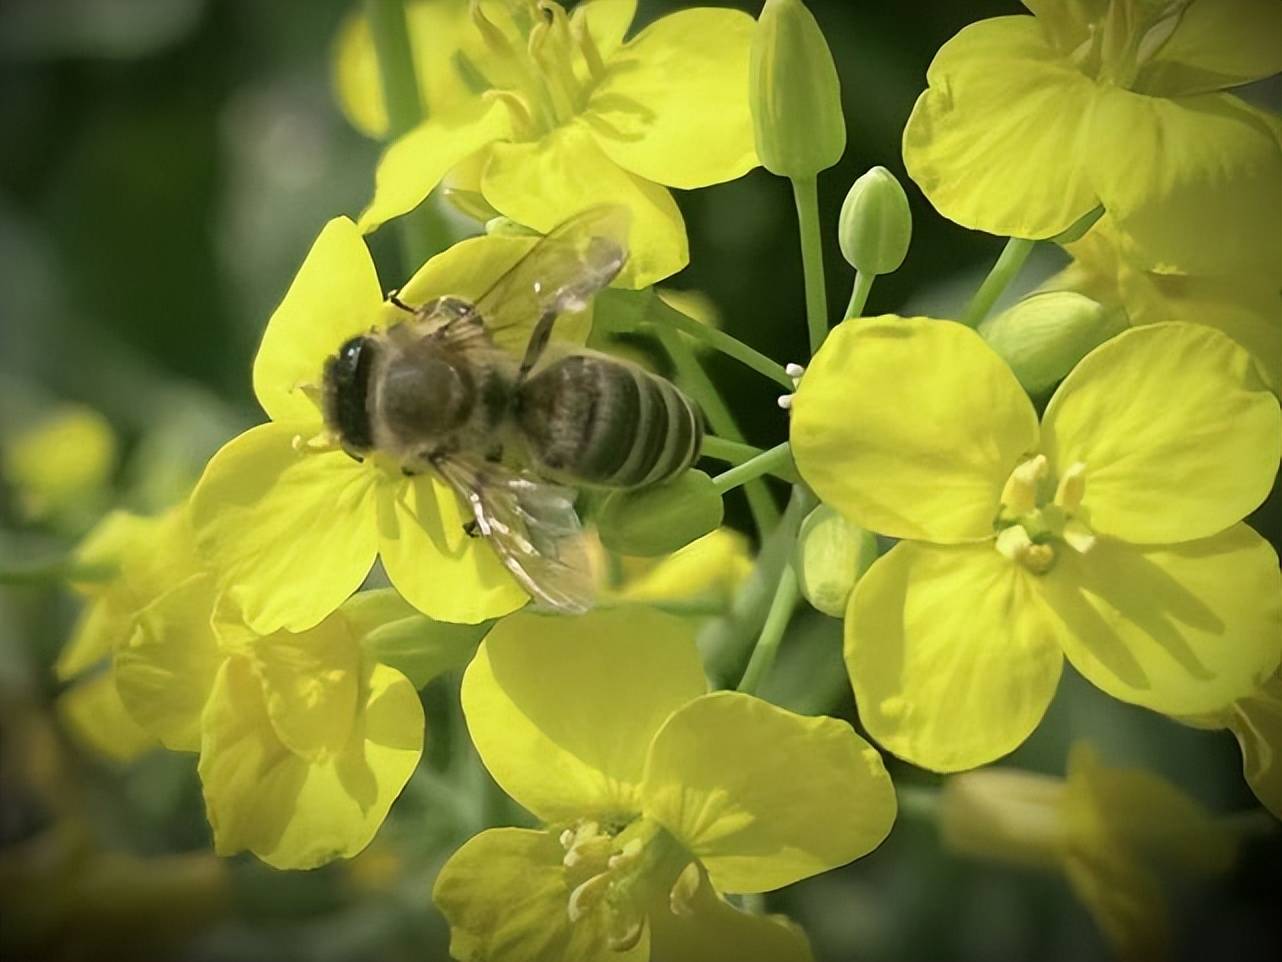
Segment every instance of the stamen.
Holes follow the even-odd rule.
[[[1055,503],[1071,514],[1080,508],[1084,495],[1086,481],[1085,477],[1086,467],[1085,463],[1079,461],[1072,464],[1064,473],[1059,482],[1055,496]]]
[[[1039,483],[1047,476],[1049,469],[1048,462],[1044,454],[1039,454],[1017,466],[1010,475],[1002,491],[1001,503],[1009,510],[1009,514],[1018,517],[1032,513],[1037,508],[1037,495]]]
[[[611,932],[607,940],[608,947],[617,952],[623,952],[631,950],[638,944],[643,933],[645,925],[645,917],[638,912],[633,912],[630,917],[622,917],[616,916],[612,921]]]
[[[600,80],[605,74],[604,62],[598,46],[587,25],[587,20],[584,16],[572,24],[572,29],[579,49],[583,56],[588,68],[589,74],[593,80]]]
[[[1071,547],[1080,554],[1086,554],[1097,544],[1097,538],[1087,526],[1079,520],[1074,519],[1069,521],[1064,525],[1061,535],[1064,541]]]
[[[680,917],[690,917],[694,915],[694,899],[699,889],[702,879],[698,864],[692,861],[684,868],[671,888],[669,895],[669,903],[672,913]]]
[[[1036,574],[1044,574],[1053,567],[1055,556],[1052,545],[1034,543],[1022,525],[1014,525],[1001,531],[996,538],[996,548],[1004,556]]]
[[[291,440],[291,448],[300,455],[307,455],[327,453],[339,450],[341,445],[338,439],[325,432],[309,438],[305,438],[301,435],[295,435]]]
[[[602,901],[612,881],[608,873],[602,873],[588,879],[573,890],[570,895],[567,908],[570,921],[575,924]]]
[[[518,139],[530,139],[537,135],[538,128],[529,102],[525,96],[514,91],[495,89],[484,91],[481,98],[489,100],[499,100],[507,106],[513,123],[514,131]]]
[[[777,397],[777,403],[780,408],[786,411],[791,410],[793,404],[794,394],[787,394]]]

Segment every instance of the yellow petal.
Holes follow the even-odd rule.
[[[670,713],[707,689],[693,639],[693,629],[687,621],[643,608],[600,610],[572,618],[522,614],[504,619],[484,641],[463,679],[462,698],[470,734],[488,770],[510,796],[546,822],[640,812],[640,785],[650,740]]]
[[[102,414],[84,405],[69,404],[58,407],[33,425],[24,425],[3,442],[0,458],[4,478],[12,486],[24,513],[37,520],[68,513],[72,516],[87,505],[91,509],[98,504],[117,465],[118,444],[110,423]]]
[[[263,424],[233,439],[214,456],[192,496],[192,521],[200,551],[210,560],[250,625],[263,636],[283,627],[297,631],[316,625],[359,587],[374,562],[378,535],[373,493],[376,470],[337,453],[302,455],[293,449],[292,438],[316,433],[316,423]]]
[[[1148,93],[1167,96],[1214,91],[1266,78],[1282,70],[1282,7],[1273,0],[1195,0],[1183,10],[1175,31],[1142,68],[1135,88]]]
[[[1075,744],[1069,754],[1067,805],[1094,805],[1108,822],[1109,832],[1135,853],[1150,863],[1188,875],[1215,876],[1228,872],[1237,856],[1237,831],[1165,780],[1146,770],[1117,768],[1100,764],[1088,744]]]
[[[462,0],[429,0],[408,4],[404,7],[420,95],[427,113],[448,109],[459,102],[475,95],[468,86],[452,54],[461,49],[474,56],[482,47],[479,36],[471,29],[467,3]],[[376,52],[367,19],[358,11],[353,11],[342,24],[335,41],[333,69],[334,91],[340,107],[349,121],[366,136],[380,140],[386,136],[388,122]]]
[[[1055,619],[1066,656],[1085,677],[1114,697],[1171,715],[1192,715],[1213,712],[1258,688],[1278,666],[1282,633],[1282,581],[1276,554],[1265,540],[1241,523],[1213,537],[1177,545],[1140,549],[1102,538],[1086,556],[1062,549],[1054,568],[1038,582]]]
[[[706,962],[717,958],[738,962],[811,962],[812,957],[805,933],[783,916],[764,916],[737,910],[719,895],[705,872],[700,870],[700,883],[681,914],[674,913],[664,897],[653,907],[649,915],[651,946],[650,958],[664,962]]]
[[[845,656],[862,722],[873,738],[894,753],[922,767],[938,771],[958,771],[990,762],[1019,746],[1038,725],[1056,689],[1063,660],[1031,573],[1006,559],[991,544],[948,547],[901,543],[872,565],[853,591],[845,625]]]
[[[1226,333],[1253,355],[1266,381],[1275,393],[1282,391],[1282,312],[1282,288],[1266,275],[1200,276],[1166,275],[1140,271],[1123,265],[1118,276],[1120,297],[1133,324],[1139,325],[1174,320],[1182,320],[1208,325]]]
[[[1085,504],[1093,531],[1137,543],[1156,544],[1191,540],[1220,532],[1245,516],[1267,497],[1282,456],[1282,415],[1277,398],[1263,384],[1249,355],[1229,338],[1208,326],[1174,323],[1145,326],[1128,331],[1097,348],[1079,363],[1052,398],[1043,418],[1043,447],[1057,476],[1076,463],[1085,464]]]
[[[199,768],[216,851],[224,856],[247,849],[275,868],[312,868],[338,857],[352,857],[366,846],[386,816],[389,807],[417,765],[422,750],[423,716],[417,693],[404,677],[386,666],[372,666],[363,680],[358,718],[344,751],[323,762],[310,762],[290,752],[276,736],[266,710],[260,684],[248,659],[235,655],[223,665],[206,710]]]
[[[791,426],[792,449],[799,471],[822,499],[864,528],[892,536],[951,543],[991,537],[1004,485],[1012,469],[1036,446],[1038,429],[1034,410],[1010,369],[973,330],[952,322],[886,316],[842,323],[832,332],[808,368],[794,397]]]
[[[394,142],[384,152],[376,168],[374,196],[357,221],[362,232],[369,233],[385,222],[417,207],[440,182],[450,169],[487,145],[511,136],[511,122],[508,108],[499,100],[475,100],[433,116]]]
[[[141,611],[137,630],[127,644],[116,653],[114,664],[120,695],[133,717],[172,751],[198,751],[200,746],[200,719],[222,659],[211,625],[216,589],[211,575],[195,575],[176,585]]]
[[[429,260],[397,293],[405,304],[418,306],[440,296],[453,295],[475,302],[533,248],[538,238],[525,236],[484,235],[458,242]],[[523,355],[537,317],[521,316],[509,311],[498,318],[486,318],[490,325],[499,328],[493,331],[493,339],[497,345],[519,356]],[[585,343],[591,328],[592,310],[590,305],[585,311],[562,314],[556,322],[555,333],[556,340],[579,344]],[[390,304],[383,309],[383,320],[390,325],[405,320],[404,312]]]
[[[526,603],[529,598],[514,580],[485,538],[469,536],[464,529],[472,514],[465,513],[455,492],[436,478],[425,475],[413,479],[387,482],[379,487],[379,553],[392,584],[414,607],[436,620],[472,624],[512,612]]]
[[[984,20],[967,26],[941,48],[928,70],[929,87],[918,99],[903,134],[903,156],[909,173],[939,212],[961,225],[999,235],[1039,239],[1058,235],[1100,203],[1086,175],[1085,159],[1094,147],[1088,135],[1094,93],[1092,83],[1049,45],[1041,25],[1034,17],[1014,16]]]
[[[134,720],[121,701],[112,672],[106,671],[91,679],[77,683],[58,698],[57,709],[64,726],[80,744],[120,764],[131,762],[156,745],[154,737]]]
[[[1090,152],[1083,158],[1093,185],[1111,217],[1127,237],[1129,254],[1141,268],[1164,272],[1225,274],[1259,272],[1276,276],[1282,272],[1282,230],[1278,230],[1278,211],[1282,209],[1282,125],[1229,94],[1206,94],[1172,100],[1104,87],[1095,104]]]
[[[602,151],[614,162],[639,177],[673,187],[691,189],[738,178],[757,165],[746,78],[754,20],[740,11],[717,9],[682,10],[655,21],[609,59],[604,77],[594,90],[584,116]]]
[[[889,833],[896,811],[894,790],[878,753],[842,720],[798,715],[738,692],[719,692],[696,699],[670,715],[650,746],[642,792],[645,815],[660,822],[705,866],[717,890],[734,893],[769,891],[835,868],[872,851]],[[796,786],[805,784],[810,803],[796,805]]]
[[[626,582],[617,593],[618,599],[638,603],[695,598],[709,594],[729,600],[735,590],[752,571],[752,564],[747,538],[731,528],[722,527],[700,538],[671,554],[637,577]]]
[[[583,0],[574,7],[571,16],[571,22],[576,32],[585,29],[590,33],[602,58],[609,58],[622,43],[625,35],[635,16],[637,0]]]
[[[132,628],[135,612],[121,606],[113,596],[106,595],[90,602],[79,618],[69,640],[60,653],[55,666],[56,677],[61,681],[67,681],[83,673],[109,655],[116,646],[126,641]]]
[[[489,962],[646,962],[650,957],[648,936],[626,953],[608,948],[609,918],[604,899],[572,924],[566,911],[571,891],[561,862],[566,852],[550,832],[501,827],[481,832],[458,849],[442,868],[433,889],[433,900],[451,926],[450,957]]]
[[[375,269],[361,234],[349,219],[342,217],[330,220],[315,241],[286,294],[269,321],[253,365],[254,392],[267,415],[274,421],[319,419],[318,406],[301,391],[301,387],[321,388],[324,363],[348,338],[368,330],[383,299]]]
[[[333,615],[312,629],[296,634],[280,632],[258,640],[249,651],[262,686],[267,714],[280,741],[293,753],[310,760],[323,761],[343,749],[349,739],[358,709],[361,663],[361,650],[344,619]]]
[[[598,148],[594,135],[581,122],[558,128],[536,143],[495,144],[483,174],[482,187],[486,199],[507,217],[541,232],[547,232],[573,214],[599,204],[620,204],[632,212],[629,259],[619,277],[620,285],[639,289],[674,274],[688,264],[689,254],[684,222],[668,190],[634,175],[615,164]]]
[[[1228,724],[1238,741],[1242,752],[1245,777],[1258,799],[1275,817],[1282,819],[1282,749],[1282,675],[1277,675],[1250,696],[1235,702]]]

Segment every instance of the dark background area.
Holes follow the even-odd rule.
[[[82,402],[106,414],[124,446],[121,486],[132,492],[131,457],[159,433],[174,437],[192,473],[221,441],[259,418],[250,388],[250,362],[264,324],[321,226],[333,215],[356,213],[368,197],[380,146],[350,128],[334,105],[330,83],[332,41],[351,0],[0,0],[0,431],[13,431],[28,411],[60,401]],[[904,816],[889,841],[868,859],[770,898],[768,906],[803,921],[821,959],[1087,959],[1107,956],[1105,945],[1062,879],[961,861],[940,851],[932,825]],[[874,285],[869,313],[961,303],[1001,250],[1002,240],[965,230],[937,216],[902,171],[899,137],[935,50],[968,21],[1024,10],[1015,0],[868,2],[810,0],[837,60],[850,136],[845,157],[819,178],[829,301],[834,312],[845,306],[852,277],[834,241],[837,213],[851,182],[871,165],[884,164],[904,182],[915,214],[913,244],[905,267]],[[411,794],[398,805],[378,844],[402,864],[397,881],[380,886],[339,866],[286,877],[243,857],[234,861],[235,905],[184,951],[192,959],[444,959],[444,926],[429,904],[430,877],[459,832],[432,823],[431,796]],[[731,333],[780,361],[804,359],[802,270],[789,184],[759,170],[734,183],[677,195],[690,231],[693,264],[669,283],[709,294]],[[1112,761],[1153,768],[1218,812],[1254,808],[1231,736],[1195,731],[1107,699],[1069,671],[1046,723],[1009,763],[1060,774],[1070,741],[1090,737]],[[192,759],[166,753],[126,770],[77,756],[98,833],[113,845],[145,855],[208,846]],[[1251,847],[1233,877],[1178,894],[1179,958],[1275,958],[1279,947],[1276,905],[1282,850],[1276,835]],[[0,691],[42,701],[57,693],[48,669],[76,608],[54,590],[0,590]],[[775,406],[776,387],[722,357],[708,362],[753,443],[772,446],[785,438],[786,416]],[[820,663],[787,647],[774,692],[781,702],[806,686]],[[837,672],[840,624],[811,612],[799,629]],[[391,229],[372,241],[385,287],[406,276]],[[1026,275],[1030,281],[1055,269],[1057,254],[1039,250]],[[687,4],[641,0],[640,24]],[[1278,543],[1278,497],[1256,524]],[[891,760],[892,774],[910,784],[933,780]],[[747,512],[736,501],[729,519],[747,530]],[[0,504],[0,520],[12,524],[12,506]],[[854,718],[848,693],[840,713]]]

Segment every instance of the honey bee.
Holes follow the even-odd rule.
[[[575,502],[578,487],[630,489],[665,481],[687,469],[699,456],[703,423],[697,406],[671,383],[625,361],[551,341],[557,317],[581,310],[617,275],[627,259],[628,211],[606,205],[582,212],[551,231],[474,303],[453,295],[413,307],[391,298],[408,315],[401,324],[348,339],[324,365],[322,407],[327,426],[348,454],[359,459],[375,451],[394,460],[407,475],[431,470],[458,493],[473,515],[468,532],[486,537],[510,572],[540,605],[557,611],[582,612],[592,604],[593,586]]]

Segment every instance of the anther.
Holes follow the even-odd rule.
[[[786,411],[791,410],[793,404],[794,394],[786,394],[778,397],[777,403],[780,408]]]
[[[805,374],[805,369],[802,365],[795,363],[788,363],[785,367],[785,373],[792,379],[794,386],[798,386],[801,378]]]
[[[671,888],[669,895],[669,905],[673,914],[682,917],[691,917],[694,913],[694,899],[699,889],[701,882],[701,874],[697,863],[692,861],[684,868]]]
[[[1066,543],[1080,554],[1086,554],[1095,546],[1097,539],[1093,532],[1080,520],[1072,519],[1065,523],[1061,536]]]
[[[603,899],[612,880],[608,874],[603,873],[592,877],[575,888],[570,894],[567,909],[571,923],[577,923]]]
[[[1078,461],[1069,466],[1060,479],[1055,496],[1055,503],[1061,507],[1067,512],[1071,513],[1080,508],[1085,492],[1085,480],[1086,467],[1085,463]]]
[[[1032,513],[1037,508],[1037,493],[1038,485],[1048,474],[1049,466],[1045,455],[1039,454],[1017,466],[1011,473],[1002,491],[1001,502],[1013,516],[1018,517]]]

